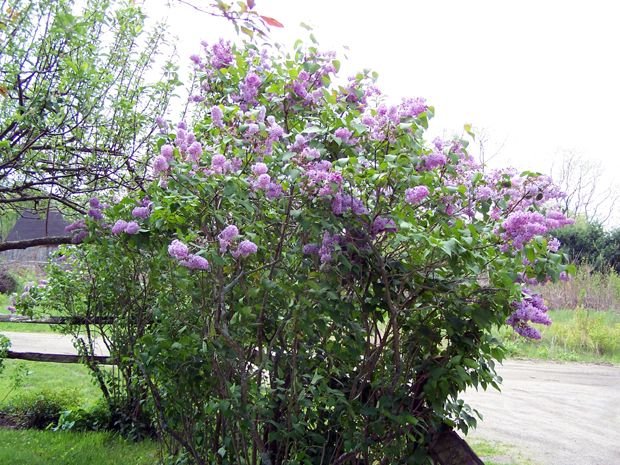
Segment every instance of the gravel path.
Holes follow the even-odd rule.
[[[585,364],[524,361],[507,361],[497,371],[504,380],[501,393],[494,390],[466,393],[465,400],[483,415],[483,420],[470,436],[515,445],[522,455],[542,465],[620,465],[620,367]]]
[[[494,390],[469,392],[464,396],[466,401],[483,415],[484,419],[469,437],[501,442],[509,445],[514,445],[521,455],[531,459],[540,465],[620,465],[620,367],[585,364],[520,361],[507,361],[497,371],[504,380],[501,393]],[[72,354],[76,353],[70,338],[59,334],[3,332],[12,342],[12,350],[24,352],[32,351],[49,353]],[[100,355],[109,355],[100,344]]]

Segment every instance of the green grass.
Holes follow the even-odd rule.
[[[542,359],[551,360],[601,363],[620,364],[620,313],[611,311],[589,311],[581,309],[577,310],[560,310],[548,311],[553,323],[550,327],[541,327],[542,338],[538,341],[527,340],[515,334],[510,327],[502,328],[496,333],[507,348],[509,357]]]
[[[159,463],[156,444],[150,441],[132,443],[107,433],[81,433],[23,430],[0,430],[0,464],[23,465],[115,465],[119,464],[130,465],[151,465]]]
[[[18,332],[41,333],[48,333],[54,331],[50,325],[43,324],[21,323],[12,323],[0,322],[0,333],[5,332]]]
[[[22,361],[10,359],[4,361],[5,370],[0,377],[0,409],[9,405],[19,402],[20,398],[25,398],[35,396],[43,392],[54,392],[67,394],[74,403],[73,407],[90,408],[101,398],[101,390],[94,384],[87,368],[80,364],[68,364]],[[10,390],[15,376],[19,371],[20,366],[24,367],[27,374],[23,379],[22,385],[10,393],[4,401],[5,394]]]
[[[467,442],[486,465],[534,465],[534,463],[525,457],[513,446],[495,442],[491,442],[476,438],[474,439],[468,438]]]

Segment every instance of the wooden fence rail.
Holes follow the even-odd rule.
[[[95,324],[110,324],[114,322],[114,318],[110,317],[106,318],[96,317],[91,318],[79,317],[49,317],[34,319],[28,316],[10,315],[0,315],[0,323],[21,323],[44,324],[72,324],[76,325]]]
[[[55,354],[49,353],[27,352],[17,352],[9,350],[7,353],[6,358],[11,359],[45,362],[64,363],[80,363],[84,356],[73,354]],[[113,364],[111,358],[107,356],[90,356],[87,358],[101,364]]]

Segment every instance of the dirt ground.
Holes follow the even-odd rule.
[[[522,361],[507,361],[497,371],[504,380],[501,393],[494,390],[466,393],[465,400],[483,415],[483,420],[469,437],[501,442],[515,446],[521,455],[540,465],[620,465],[620,367],[587,364]]]
[[[483,420],[469,437],[501,442],[514,447],[521,456],[531,459],[537,465],[620,465],[620,367],[587,364],[522,361],[507,361],[497,371],[504,380],[501,393],[491,389],[487,391],[470,391],[464,396],[466,401],[483,415]],[[13,343],[12,350],[70,354],[76,353],[71,341],[68,337],[56,334],[4,332]],[[100,355],[108,355],[102,348]]]

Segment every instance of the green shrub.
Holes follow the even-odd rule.
[[[113,430],[112,416],[108,407],[105,403],[99,402],[89,409],[77,408],[66,410],[61,413],[56,426],[53,430],[60,431],[98,431]]]
[[[40,429],[45,429],[56,425],[63,411],[69,410],[75,407],[76,392],[72,390],[58,391],[43,390],[33,393],[21,394],[13,397],[10,404],[6,408],[6,412],[14,416],[22,427]]]
[[[6,294],[10,294],[16,291],[18,286],[17,280],[5,269],[0,269],[0,293]]]

